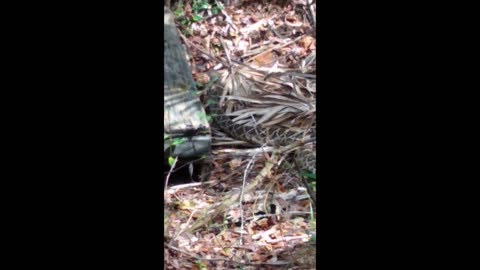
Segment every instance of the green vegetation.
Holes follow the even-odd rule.
[[[182,4],[178,4],[174,12],[174,14],[178,21],[184,26],[190,26],[193,22],[197,22],[201,21],[205,19],[205,13],[210,11],[212,15],[216,15],[221,12],[224,8],[222,4],[216,1],[200,0],[193,0],[191,8],[192,8],[192,14],[187,15],[185,11],[185,6]],[[214,3],[208,3],[212,1]]]
[[[164,135],[164,141],[168,141],[168,142],[170,146],[174,146],[182,144],[187,140],[184,138],[177,138],[171,139],[169,135]],[[168,160],[168,164],[172,167],[175,161],[175,158],[171,156],[169,156]]]

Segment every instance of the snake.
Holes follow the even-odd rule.
[[[172,12],[166,6],[164,10],[165,16],[164,31],[169,37],[164,39],[165,47],[164,54],[165,58],[164,105],[169,116],[163,120],[165,128],[169,133],[180,132],[185,133],[189,130],[209,130],[209,124],[200,117],[194,117],[196,113],[202,113],[203,109],[193,94],[195,87],[187,62],[183,56],[184,52],[174,22]],[[235,139],[245,141],[258,146],[271,146],[278,147],[290,145],[300,140],[315,138],[315,130],[304,132],[279,126],[264,127],[260,125],[249,126],[233,121],[220,106],[220,94],[223,86],[218,82],[213,84],[210,90],[210,99],[214,100],[208,106],[216,126],[231,137]],[[316,164],[315,142],[299,148],[294,155],[295,162],[301,170],[316,173]],[[180,153],[185,156],[193,155],[197,152],[203,153],[209,149],[209,144],[198,140],[199,148],[187,151],[186,149],[176,149],[186,153]]]
[[[208,103],[208,108],[213,119],[216,127],[231,137],[238,140],[244,141],[256,146],[266,146],[280,147],[290,145],[301,140],[313,139],[313,143],[304,146],[295,151],[294,158],[301,171],[316,173],[316,138],[314,129],[308,134],[279,126],[263,127],[259,125],[255,126],[249,126],[237,123],[229,116],[225,112],[220,106],[220,94],[223,88],[219,83],[214,83],[209,91],[209,99],[212,101]]]

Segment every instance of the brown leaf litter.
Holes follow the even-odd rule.
[[[316,216],[311,200],[292,164],[284,162],[285,157],[269,147],[250,149],[247,143],[233,140],[218,130],[213,130],[215,148],[210,158],[211,176],[205,183],[165,190],[165,269],[267,269],[315,269],[316,247],[310,243],[315,234]],[[225,87],[229,102],[234,101],[231,110],[238,121],[243,121],[247,125],[252,124],[250,114],[255,113],[262,125],[282,125],[302,129],[315,124],[315,68],[316,36],[310,20],[312,10],[301,1],[294,5],[286,1],[267,1],[267,5],[257,1],[233,1],[236,6],[229,6],[216,16],[192,24],[192,35],[182,35],[190,54],[190,62],[194,79],[201,85],[207,85],[211,79],[209,72],[214,69],[235,87]],[[193,16],[192,1],[185,1],[185,16]],[[222,198],[237,198],[226,207]],[[179,24],[179,32],[187,30]],[[249,104],[242,107],[235,104]]]

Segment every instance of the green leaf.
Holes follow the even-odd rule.
[[[209,9],[210,7],[210,3],[209,5],[208,1],[193,1],[192,9],[195,11],[199,11]]]
[[[217,5],[217,7],[219,10],[223,10],[226,8],[222,5]]]
[[[202,120],[207,120],[205,121],[210,122],[212,118],[212,117],[205,114],[202,115],[201,114],[199,118]]]
[[[175,138],[172,143],[172,145],[177,145],[182,144],[186,141],[185,138]]]
[[[317,180],[316,179],[316,174],[308,173],[302,173],[301,175],[308,178],[313,179]]]
[[[199,260],[198,259],[195,263],[199,269],[204,270],[208,269],[207,268],[207,267],[206,263],[203,262]]]
[[[175,162],[175,159],[174,158],[170,156],[168,159],[168,163],[170,166],[171,168]]]
[[[198,14],[194,14],[192,18],[192,21],[197,22],[201,21],[203,18],[202,16]]]
[[[207,120],[205,121],[210,122],[212,118],[212,117],[207,115],[206,113],[202,112],[198,112],[197,114],[197,118],[198,117],[202,120]]]
[[[185,16],[185,12],[182,10],[179,9],[175,11],[174,14],[177,18],[178,17]]]

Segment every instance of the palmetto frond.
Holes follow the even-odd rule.
[[[269,76],[245,67],[243,67],[231,73],[226,70],[222,71],[221,75],[222,79],[223,91],[220,103],[225,105],[224,109],[226,115],[230,116],[235,123],[250,126],[255,126],[260,125],[264,127],[280,126],[290,128],[311,128],[315,120],[316,104],[315,79],[303,77],[299,72],[286,71]]]

